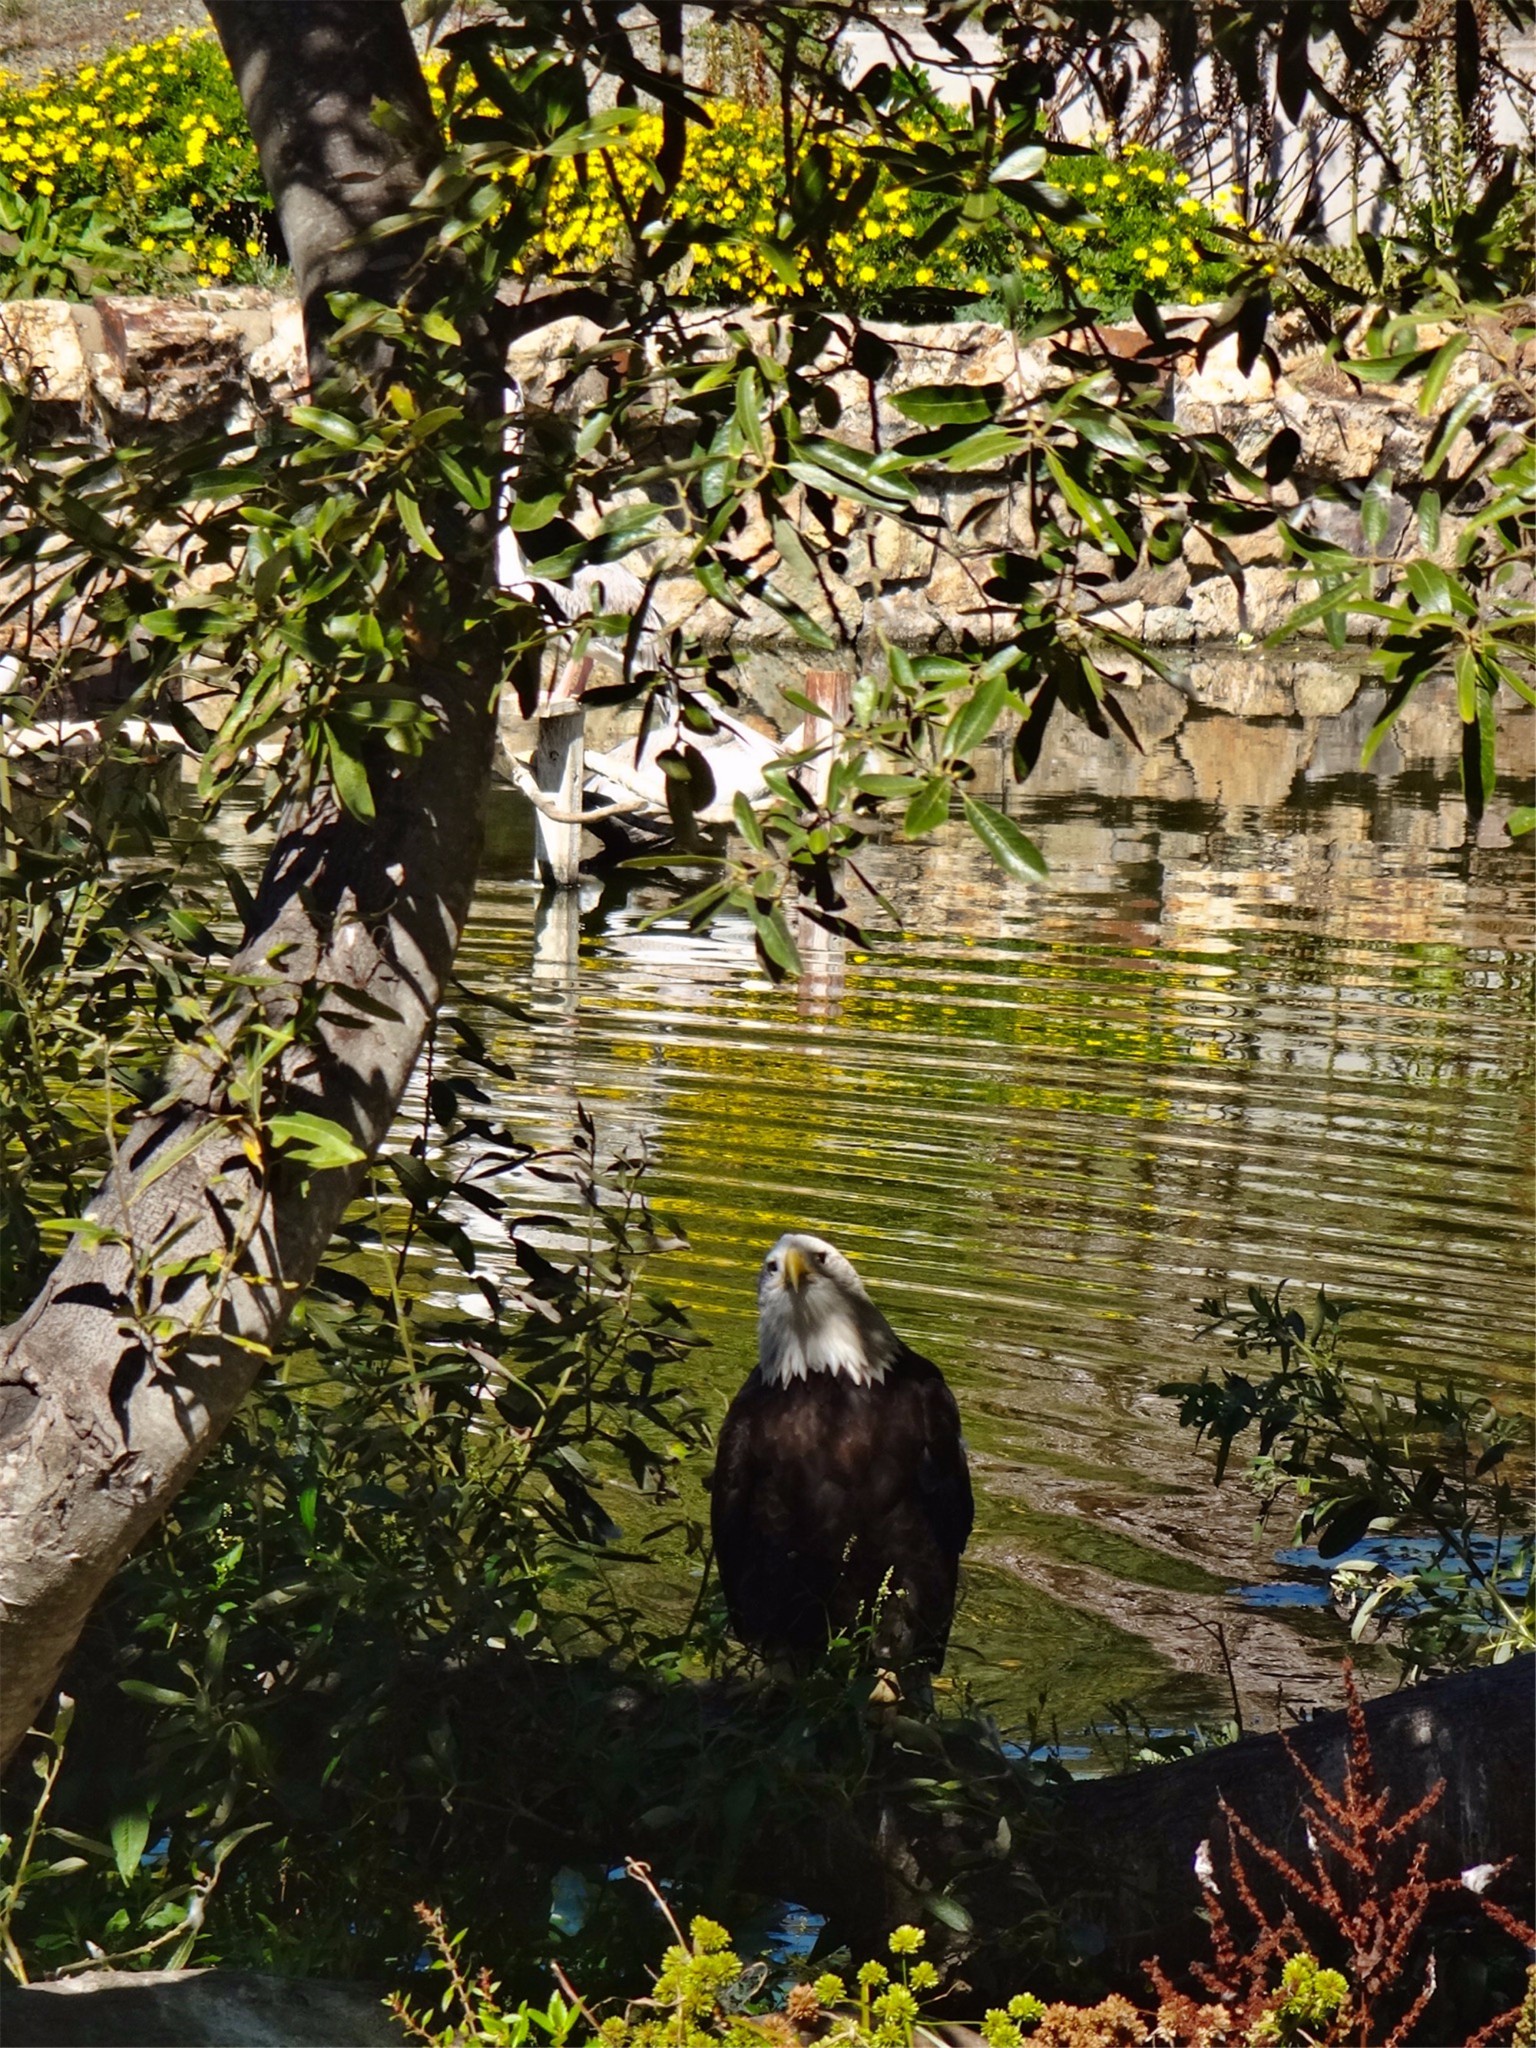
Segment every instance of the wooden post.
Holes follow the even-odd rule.
[[[820,715],[805,719],[804,742],[805,746],[834,744],[836,732],[848,721],[851,708],[852,677],[845,671],[809,670],[804,677],[805,694],[819,709]],[[811,764],[804,778],[818,801],[824,803],[832,758],[829,753]]]
[[[580,935],[580,900],[575,888],[558,888],[544,891],[539,898],[535,914],[532,970],[535,981],[555,983],[569,990],[574,989],[578,976]]]
[[[566,819],[557,821],[536,808],[536,858],[539,880],[546,886],[570,890],[578,885],[583,825],[570,819],[582,809],[585,777],[584,708],[580,698],[593,665],[590,656],[564,666],[540,709],[538,738],[532,759],[532,773],[538,789]]]

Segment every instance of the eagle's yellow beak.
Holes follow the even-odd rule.
[[[811,1260],[796,1246],[786,1247],[783,1257],[783,1280],[785,1285],[798,1291],[811,1274],[813,1269]]]

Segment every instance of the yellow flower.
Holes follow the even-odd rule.
[[[257,258],[263,253],[262,244],[255,240],[247,240],[244,246],[244,252],[248,258]]]
[[[989,288],[989,282],[984,276],[973,276],[971,283],[971,290],[978,292],[986,292]]]
[[[1151,245],[1157,253],[1167,253],[1170,249],[1171,245],[1167,237],[1156,237]]]
[[[37,190],[41,193],[50,196],[56,191],[55,183],[51,178],[39,177],[36,181]]]
[[[1146,261],[1149,255],[1148,249],[1143,245],[1138,245],[1133,250],[1133,258],[1137,261]]]
[[[1121,181],[1118,175],[1113,172],[1107,172],[1103,180],[1105,191],[1112,191],[1120,185]]]
[[[1096,194],[1098,188],[1096,182],[1091,181],[1085,183],[1081,188],[1084,195],[1089,196]]]
[[[878,269],[872,264],[866,263],[860,266],[858,273],[859,279],[864,282],[874,282],[878,276]]]
[[[1181,171],[1175,177],[1174,182],[1177,186],[1182,187],[1187,186],[1190,182],[1190,177],[1188,173]]]
[[[142,19],[142,10],[137,9],[124,13],[123,18],[126,24]],[[142,54],[142,47],[139,53]]]
[[[1169,265],[1166,259],[1160,258],[1154,258],[1146,265],[1146,273],[1149,278],[1160,278],[1166,276],[1169,271]]]
[[[1089,277],[1082,281],[1083,289],[1085,293],[1094,293],[1099,289],[1098,280],[1094,277]]]
[[[154,236],[144,236],[139,243],[140,250],[147,253],[155,251],[157,244]]]
[[[1166,182],[1166,172],[1160,168],[1153,168],[1147,174],[1150,182],[1160,186]]]

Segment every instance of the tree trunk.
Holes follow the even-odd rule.
[[[325,341],[336,325],[325,300],[332,291],[360,291],[385,302],[398,299],[404,274],[421,252],[421,238],[403,234],[373,246],[359,240],[369,225],[406,210],[440,151],[439,133],[408,26],[398,0],[206,0],[238,87],[295,275],[305,320],[312,382],[326,370]],[[379,103],[389,111],[387,128],[373,117]]]
[[[178,1104],[134,1123],[88,1213],[97,1233],[67,1250],[36,1301],[0,1338],[0,1757],[8,1760],[52,1688],[94,1601],[131,1548],[166,1510],[248,1390],[363,1176],[360,1165],[309,1176],[253,1164],[220,1111],[216,1078],[193,1069],[177,1077]],[[273,1018],[328,986],[367,992],[368,1012],[331,1000],[314,1037],[281,1074],[284,1105],[334,1119],[370,1156],[387,1133],[442,995],[474,886],[493,743],[494,649],[445,660],[423,649],[411,680],[438,722],[417,762],[380,752],[372,774],[377,822],[357,822],[323,789],[286,818],[262,882],[236,969],[266,982],[258,1000]],[[382,298],[399,293],[407,251],[397,243],[357,247],[358,231],[402,206],[419,186],[425,151],[373,125],[375,99],[421,114],[427,96],[399,6],[219,0],[213,5],[300,277],[313,360],[324,355],[324,292],[345,286]],[[470,581],[490,571],[487,559],[458,565]]]

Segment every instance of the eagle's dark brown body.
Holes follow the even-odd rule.
[[[865,1617],[876,1615],[875,1646],[885,1661],[941,1666],[955,1605],[958,1563],[974,1519],[972,1495],[956,1405],[939,1369],[903,1346],[880,1380],[865,1384],[845,1372],[819,1371],[773,1383],[755,1370],[735,1399],[722,1429],[711,1501],[715,1552],[733,1627],[739,1638],[768,1656],[806,1661]]]

